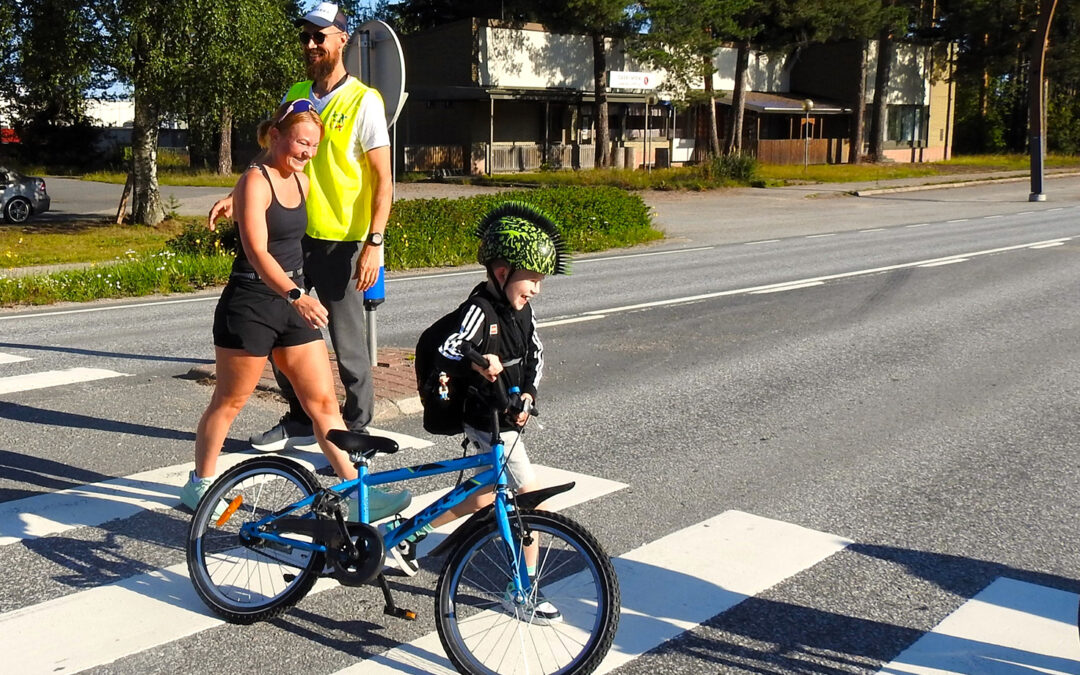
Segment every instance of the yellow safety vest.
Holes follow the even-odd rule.
[[[306,165],[305,172],[310,177],[310,191],[306,201],[308,219],[307,234],[314,238],[335,241],[360,241],[366,238],[372,218],[373,175],[365,152],[354,158],[353,136],[362,97],[371,89],[351,76],[348,81],[338,89],[321,114],[325,131],[317,153]],[[286,96],[287,101],[311,96],[312,80],[293,84]],[[381,97],[376,110],[382,111]]]

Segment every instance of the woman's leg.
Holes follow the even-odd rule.
[[[347,429],[340,412],[338,400],[334,389],[330,363],[325,343],[319,340],[299,345],[275,348],[273,352],[274,362],[290,381],[300,402],[312,421],[315,434],[321,449],[337,475],[347,481],[357,477],[357,470],[349,460],[348,455],[327,440],[326,435],[330,429]]]
[[[199,422],[196,434],[196,476],[203,478],[215,475],[217,459],[232,423],[254,390],[265,367],[267,357],[253,355],[243,350],[215,347],[216,359],[216,382],[211,400]]]

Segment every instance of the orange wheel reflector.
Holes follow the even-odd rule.
[[[232,500],[227,508],[217,520],[215,525],[219,527],[223,526],[242,504],[243,500],[242,495],[238,495]]]

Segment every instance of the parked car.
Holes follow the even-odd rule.
[[[25,176],[13,170],[0,166],[0,214],[5,222],[18,224],[25,222],[31,215],[41,213],[49,210],[51,200],[46,190],[45,180],[38,177]]]

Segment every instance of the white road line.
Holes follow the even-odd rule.
[[[606,318],[605,315],[600,314],[598,315],[582,316],[563,319],[559,319],[548,321],[538,322],[536,327],[548,327],[576,323],[598,319]]]
[[[945,261],[953,261],[959,258],[970,258],[1029,248],[1033,246],[1055,242],[1070,242],[1071,236],[1051,240],[1047,240],[983,250],[924,260],[916,261],[798,280],[794,280],[752,287],[741,288],[670,299],[602,309],[585,312],[584,315],[609,314],[683,304],[735,295],[750,294],[756,291],[787,287],[797,284],[813,282],[822,282],[868,275],[901,269],[913,268]]]
[[[774,243],[780,241],[779,239],[769,239],[767,240],[762,240],[750,242],[744,242],[744,245],[749,246],[759,245],[761,244]]]
[[[924,268],[929,268],[943,266],[968,261],[968,258],[953,258],[955,259],[950,259],[938,261],[918,266]]]
[[[0,378],[0,394],[6,394],[52,387],[64,385],[117,377],[126,377],[130,375],[110,370],[91,368],[72,368],[64,370],[57,370]]]
[[[11,672],[54,672],[75,673],[191,635],[223,623],[199,599],[188,576],[186,562],[103,586],[94,588],[0,615],[0,649]],[[538,477],[544,484],[576,480],[578,487],[551,500],[545,507],[561,508],[623,488],[625,484],[536,465]],[[338,586],[332,579],[321,579],[310,593],[315,593]],[[424,505],[441,493],[431,493],[414,499]],[[58,630],[65,636],[57,640]]]
[[[596,672],[609,673],[651,649],[834,554],[852,542],[840,537],[736,511],[729,511],[645,545],[613,560],[619,578],[623,604],[619,629],[613,647]],[[446,658],[435,632],[340,671],[337,675],[405,673],[429,673],[435,675],[449,675],[455,672]]]
[[[967,222],[971,219],[965,218],[961,219],[957,219],[947,220],[946,223],[956,223]]]
[[[1004,215],[1000,214],[996,215],[984,216],[984,219],[993,219],[1004,218]]]
[[[1055,207],[1053,208],[1047,209],[1043,212],[1051,212],[1063,210],[1064,207]]]
[[[23,314],[0,316],[0,321],[36,318],[97,312],[138,308],[165,305],[212,301],[218,301],[219,293],[211,296],[160,301],[91,307],[87,307],[78,309],[53,311],[29,314]]]
[[[1035,245],[1028,248],[1035,249],[1042,249],[1060,246],[1064,245],[1064,242],[1052,242],[1050,243]]]
[[[918,223],[920,224],[915,224],[904,226],[907,228],[915,228],[924,227],[929,225],[929,223]]]
[[[1077,640],[1077,594],[1002,577],[998,579],[959,608],[878,672],[888,674],[937,675],[977,673],[988,675],[1013,675],[1023,672],[1068,675],[1080,672],[1080,644]]]
[[[883,231],[886,229],[884,228],[869,228],[871,229],[867,229],[859,230],[860,233],[869,233]]]
[[[827,233],[823,234],[809,235],[805,238],[811,239],[816,238],[822,238],[836,236],[837,233]]]
[[[31,360],[29,357],[20,356],[12,354],[4,353],[0,353],[0,364],[7,364]]]
[[[114,519],[130,517],[144,510],[154,511],[177,507],[179,503],[179,490],[195,465],[190,462],[41,495],[0,503],[0,547],[21,541],[59,534],[78,527],[97,526]],[[328,465],[317,446],[309,446],[312,450],[291,450],[283,453],[315,470]],[[423,448],[432,445],[429,441],[405,435],[372,429],[373,433],[394,438],[401,448]],[[220,472],[261,453],[252,449],[249,453],[225,453],[220,456],[218,464]]]
[[[821,281],[808,281],[762,290],[753,291],[752,294],[765,294],[782,292],[799,289],[823,285],[825,283]]]
[[[1023,211],[1018,213],[1014,215],[1029,215],[1037,212],[1033,211]]]

